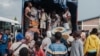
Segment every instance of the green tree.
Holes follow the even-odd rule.
[[[15,16],[14,20],[17,21],[17,18]]]

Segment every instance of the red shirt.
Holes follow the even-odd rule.
[[[43,50],[41,48],[39,51],[35,51],[35,56],[45,56],[45,54]]]

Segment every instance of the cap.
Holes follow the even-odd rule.
[[[23,34],[19,33],[18,35],[17,33],[16,40],[18,40],[19,41],[23,39],[24,38]]]

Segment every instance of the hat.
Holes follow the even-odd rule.
[[[68,33],[67,32],[63,32],[65,33],[62,33],[62,37],[67,40],[69,37]]]
[[[16,40],[18,40],[19,41],[23,39],[24,38],[23,34],[19,33],[18,35],[17,33]]]

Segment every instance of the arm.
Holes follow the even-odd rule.
[[[13,45],[14,47],[14,42],[9,49],[10,50],[14,50]]]
[[[97,45],[96,43],[97,49],[97,56],[99,55],[100,51],[100,40],[98,36],[97,39]]]
[[[71,19],[71,14],[68,10],[67,15],[67,20]]]
[[[79,48],[80,56],[84,56],[83,51],[83,45],[84,44],[80,43]]]
[[[44,50],[45,45],[46,46],[47,45],[45,41],[44,40],[43,38],[42,44],[43,45],[41,45]]]
[[[84,55],[86,55],[88,49],[89,41],[89,36],[84,44]]]
[[[25,16],[30,20],[31,20],[29,16],[28,15],[29,9],[27,7],[25,10]]]

